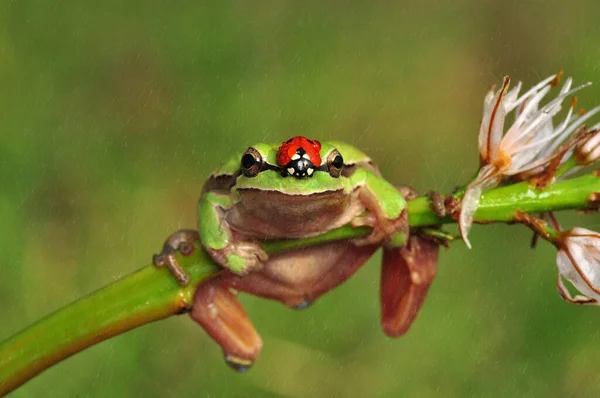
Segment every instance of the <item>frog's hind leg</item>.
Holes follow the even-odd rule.
[[[203,283],[198,286],[195,294],[193,307],[190,313],[191,318],[202,326],[206,331],[222,348],[226,362],[234,369],[242,372],[248,370],[256,360],[262,347],[262,340],[253,326],[246,312],[237,299],[236,295],[220,277],[215,277]]]
[[[429,288],[436,274],[439,248],[439,244],[414,234],[410,238],[407,246],[400,248],[384,248],[383,255],[380,292],[381,302],[381,322],[384,332],[388,335],[394,337],[400,336],[406,333],[415,319],[425,299]]]

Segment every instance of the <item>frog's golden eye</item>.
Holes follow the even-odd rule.
[[[244,175],[248,177],[253,177],[257,175],[260,171],[262,167],[263,160],[261,155],[255,148],[249,147],[241,158],[241,164]]]
[[[327,157],[326,166],[327,164],[327,169],[329,173],[332,177],[336,178],[340,176],[344,165],[343,157],[338,150],[334,149]]]

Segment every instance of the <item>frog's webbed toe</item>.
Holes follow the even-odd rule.
[[[189,278],[185,271],[178,262],[175,256],[177,251],[186,256],[192,254],[194,249],[193,244],[200,239],[197,231],[193,230],[179,230],[168,237],[164,244],[161,252],[153,256],[153,264],[158,267],[167,267],[181,285],[185,285],[189,282]]]
[[[227,364],[235,370],[242,372],[248,370],[256,360],[262,348],[262,340],[253,326],[246,312],[237,299],[236,294],[219,276],[198,285],[194,298],[194,302],[190,314],[191,318],[202,326],[206,331],[221,347]]]
[[[238,275],[243,276],[261,270],[268,259],[268,255],[257,242],[247,241],[238,241],[229,244],[223,249],[218,250],[207,248],[206,249],[214,261]]]
[[[352,242],[359,246],[378,244],[387,244],[394,247],[403,245],[404,241],[408,235],[408,224],[407,211],[403,210],[399,217],[395,219],[378,218],[372,213],[355,218],[352,222],[353,227],[367,226],[372,228],[371,233],[365,237],[356,239]],[[401,238],[402,244],[399,245],[394,243],[396,235]]]
[[[385,181],[375,177],[364,171],[361,178],[356,179],[363,184],[356,190],[356,198],[367,212],[356,217],[350,222],[353,227],[366,226],[372,228],[371,232],[368,236],[354,240],[355,245],[382,245],[390,247],[402,247],[406,242],[409,231],[405,196],[410,197],[415,193],[409,187],[395,187]]]

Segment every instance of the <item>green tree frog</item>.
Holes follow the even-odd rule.
[[[199,232],[181,231],[171,236],[155,263],[168,265],[183,284],[187,278],[174,259],[173,252],[198,239],[215,262],[224,267],[225,271],[198,286],[190,316],[201,325],[222,348],[227,363],[238,371],[246,370],[254,363],[262,347],[262,341],[236,297],[239,291],[279,301],[293,308],[303,308],[353,275],[380,246],[384,249],[381,279],[381,321],[385,334],[398,337],[407,331],[421,306],[436,271],[438,244],[416,235],[409,237],[405,190],[398,189],[383,178],[369,157],[354,147],[340,142],[322,142],[298,136],[279,145],[257,144],[227,162],[210,176],[203,189],[198,206]],[[364,237],[291,250],[268,256],[259,245],[258,240],[305,238],[318,235],[347,224],[371,227],[371,233]]]

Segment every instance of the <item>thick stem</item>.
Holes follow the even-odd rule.
[[[190,257],[177,256],[191,278],[187,287],[180,287],[166,269],[159,269],[150,265],[51,314],[0,344],[0,396],[5,395],[52,365],[94,344],[141,325],[189,310],[195,287],[198,283],[216,274],[219,270],[199,247]],[[600,178],[592,174],[557,183],[542,191],[538,191],[525,182],[488,191],[482,196],[479,208],[474,217],[476,222],[512,222],[516,209],[528,213],[536,213],[569,209],[593,209],[598,204],[589,200],[593,192],[600,192]],[[370,231],[366,228],[355,229],[347,226],[317,237],[295,240],[264,242],[264,248],[268,253],[364,235]],[[430,207],[430,198],[420,197],[410,202],[408,208],[411,228],[455,222],[450,216],[439,218]]]
[[[44,318],[0,344],[0,396],[3,396],[50,366],[94,344],[144,324],[183,312],[190,308],[194,291],[193,285],[182,289],[165,269],[160,270],[153,266],[148,266],[63,308]],[[196,250],[194,256],[180,259],[189,274],[197,281],[204,279],[217,272],[219,268],[212,263],[202,250]]]

